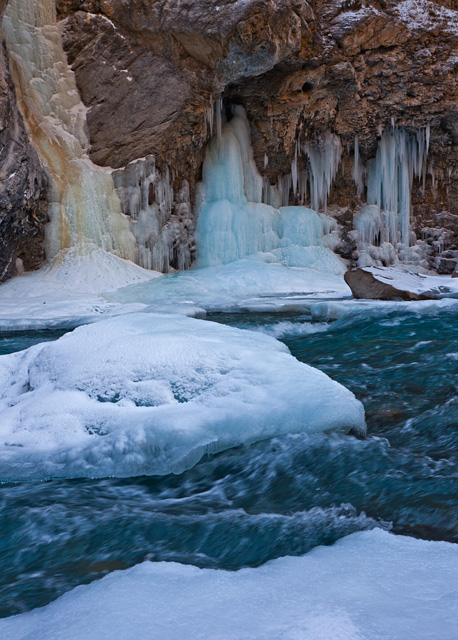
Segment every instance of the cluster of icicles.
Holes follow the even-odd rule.
[[[430,125],[413,133],[396,127],[394,123],[384,131],[379,131],[380,138],[375,158],[368,161],[366,168],[361,161],[358,136],[355,135],[353,176],[358,196],[362,196],[367,186],[366,203],[354,217],[361,266],[380,260],[390,263],[396,260],[397,254],[407,253],[416,240],[410,229],[411,195],[414,178],[420,179],[424,192],[430,136]],[[327,201],[341,162],[342,150],[341,141],[337,135],[328,132],[319,143],[302,143],[297,139],[290,173],[279,177],[277,184],[271,185],[267,178],[262,178],[262,195],[254,202],[261,202],[277,208],[287,207],[292,200],[302,206],[308,206],[316,212],[327,210]],[[216,120],[217,137],[221,138],[222,127],[225,119],[222,100],[218,100],[213,108],[207,110],[207,121],[212,134]],[[268,167],[268,157],[265,156],[264,168]],[[299,164],[306,166],[306,170],[299,170]],[[299,163],[302,154],[303,161]]]

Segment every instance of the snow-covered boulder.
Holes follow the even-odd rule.
[[[383,267],[375,266],[352,269],[346,272],[344,276],[345,281],[350,288],[355,298],[386,300],[425,300],[438,299],[446,297],[458,297],[458,279],[447,276],[433,276],[416,273],[393,267]]]
[[[286,346],[269,336],[176,315],[139,313],[109,319],[81,327],[54,342],[37,345],[21,352],[0,357],[0,478],[28,478],[160,474],[183,471],[193,465],[206,453],[287,433],[335,430],[365,432],[364,408],[351,392],[319,371],[300,362],[291,356]]]

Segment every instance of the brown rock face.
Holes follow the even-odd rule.
[[[21,259],[26,270],[37,268],[44,261],[44,227],[47,221],[47,179],[36,154],[29,142],[22,118],[18,112],[15,92],[10,73],[7,52],[0,31],[0,282],[17,273],[17,259]],[[0,2],[0,19],[6,2]]]
[[[287,0],[252,0],[242,3],[231,0],[207,0],[179,3],[139,0],[129,3],[118,0],[99,2],[57,0],[57,5],[62,17],[64,42],[69,59],[76,74],[83,101],[89,108],[88,121],[92,143],[91,157],[96,163],[118,167],[126,165],[129,161],[154,153],[160,163],[177,164],[182,174],[193,174],[201,161],[203,146],[207,138],[205,112],[228,83],[264,73],[299,49],[301,44],[301,22]]]

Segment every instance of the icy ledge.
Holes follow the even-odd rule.
[[[81,327],[52,343],[40,344],[21,352],[0,357],[0,479],[43,478],[52,476],[79,477],[127,476],[179,472],[192,466],[205,454],[287,433],[327,431],[332,429],[365,431],[363,406],[350,391],[317,370],[297,361],[283,344],[265,335],[177,315],[137,313],[109,319]]]
[[[431,542],[393,535],[378,529],[349,535],[330,547],[319,547],[302,557],[280,558],[255,569],[249,568],[231,572],[170,563],[144,563],[124,571],[117,571],[90,585],[77,587],[46,607],[0,621],[0,635],[11,640],[96,640],[119,638],[126,640],[186,640],[190,639],[235,640],[322,640],[326,639],[355,640],[453,640],[458,626],[456,603],[458,587],[458,545],[444,542]]]

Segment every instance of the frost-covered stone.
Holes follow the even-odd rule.
[[[361,298],[383,300],[431,300],[449,297],[458,297],[458,284],[456,279],[449,276],[434,276],[415,273],[392,267],[367,267],[354,269],[346,272],[344,277],[355,298]]]

